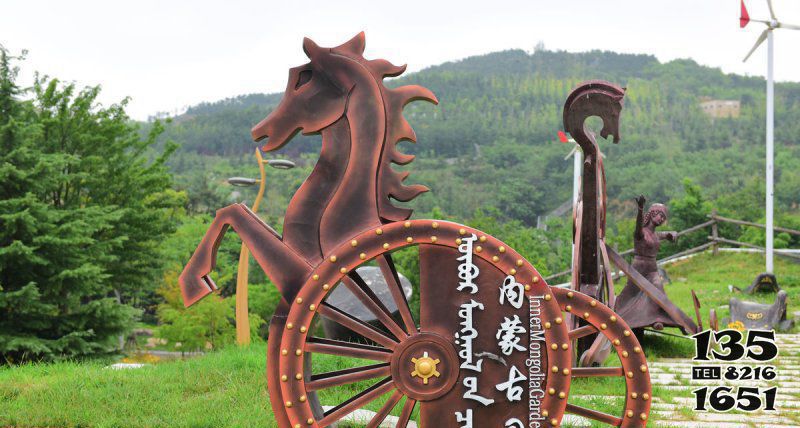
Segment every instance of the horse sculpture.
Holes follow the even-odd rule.
[[[431,91],[414,85],[386,88],[382,79],[399,75],[406,69],[383,60],[364,60],[365,37],[363,32],[340,46],[324,49],[306,37],[302,46],[310,62],[291,70],[284,98],[271,114],[252,129],[253,139],[264,142],[262,151],[276,150],[288,143],[297,132],[322,134],[322,151],[314,170],[293,197],[286,212],[282,237],[241,203],[221,209],[178,279],[187,307],[217,288],[209,276],[214,266],[217,248],[228,226],[235,230],[283,297],[271,319],[267,355],[267,379],[272,407],[279,427],[327,427],[385,395],[385,401],[364,424],[368,427],[379,427],[404,397],[395,426],[406,427],[419,403],[419,423],[426,427],[528,426],[527,420],[545,426],[558,426],[565,411],[617,426],[644,427],[650,411],[650,385],[645,356],[624,320],[607,307],[585,294],[549,287],[531,264],[501,241],[472,228],[447,221],[410,219],[412,210],[393,206],[391,199],[406,202],[428,189],[421,185],[404,186],[408,173],[395,173],[390,164],[407,164],[414,159],[397,151],[396,143],[417,138],[402,114],[403,106],[418,99],[438,103]],[[589,376],[623,376],[627,390],[622,415],[610,415],[567,402],[572,378]],[[587,370],[572,366],[573,340],[596,332],[614,342],[621,366]],[[402,288],[392,253],[399,250],[415,258],[411,266],[418,267],[418,312],[414,314]],[[336,286],[345,286],[380,323],[380,329],[333,305],[326,298]],[[400,315],[393,316],[356,269],[376,264],[384,278]],[[352,331],[367,343],[343,341],[314,336],[321,316]],[[325,391],[374,379],[378,381],[347,400],[325,408]],[[334,356],[341,370],[315,374],[314,360],[321,354]],[[584,314],[585,326],[572,330],[564,320],[570,310]],[[362,359],[376,363],[359,367]]]

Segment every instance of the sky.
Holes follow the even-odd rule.
[[[308,0],[298,1],[209,0],[63,1],[5,0],[0,15],[0,43],[13,53],[29,50],[20,74],[23,85],[31,82],[34,71],[83,85],[102,85],[101,102],[106,105],[131,97],[127,112],[135,119],[143,120],[158,112],[176,113],[188,106],[249,93],[284,91],[289,68],[307,62],[300,45],[306,35],[322,46],[336,46],[363,30],[366,34],[366,58],[384,58],[396,64],[408,64],[410,72],[465,57],[514,48],[530,51],[541,41],[548,50],[585,51],[597,49],[654,55],[662,62],[684,57],[728,72],[763,76],[766,72],[766,43],[745,63],[741,62],[765,25],[753,22],[744,29],[739,28],[739,0],[594,0],[462,1],[406,0],[401,2]],[[800,81],[800,31],[783,29],[775,32],[775,76],[778,81]],[[778,20],[800,25],[800,0],[772,0]],[[766,0],[745,0],[752,19],[768,19]]]

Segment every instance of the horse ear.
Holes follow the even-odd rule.
[[[307,37],[304,37],[303,42],[303,49],[306,55],[311,59],[318,53],[321,49],[314,41]]]
[[[365,49],[365,33],[362,31],[355,36],[351,39],[339,46],[333,49],[339,51],[345,51],[355,55],[362,56]]]

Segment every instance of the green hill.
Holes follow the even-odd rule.
[[[503,220],[517,220],[535,226],[537,216],[548,213],[571,197],[571,162],[563,159],[571,148],[556,142],[555,134],[561,127],[561,113],[567,93],[582,81],[596,78],[609,80],[628,88],[622,118],[622,140],[618,145],[600,142],[605,155],[611,211],[630,214],[631,206],[624,203],[640,193],[655,201],[666,202],[683,194],[682,179],[689,178],[702,187],[704,196],[729,212],[741,208],[738,217],[758,220],[763,202],[764,138],[764,79],[729,74],[683,59],[661,64],[654,56],[595,51],[582,53],[509,50],[441,64],[393,80],[392,85],[416,83],[435,91],[440,101],[439,107],[416,102],[407,108],[407,117],[419,136],[417,145],[404,144],[403,151],[419,155],[409,167],[414,172],[408,180],[428,185],[432,191],[411,203],[420,213],[428,213],[435,208],[460,220],[471,217],[476,208],[496,209]],[[192,198],[204,197],[194,204],[201,210],[223,202],[230,189],[217,187],[224,174],[239,175],[250,168],[253,145],[248,129],[268,114],[282,94],[251,94],[196,106],[174,120],[165,135],[183,146],[171,163]],[[776,205],[779,212],[796,211],[800,187],[800,83],[783,83],[776,85]],[[279,155],[298,160],[306,167],[315,161],[320,140],[304,136],[287,145]],[[742,114],[737,118],[712,119],[703,113],[698,103],[706,98],[740,101]],[[301,173],[272,191],[279,206],[303,177]]]

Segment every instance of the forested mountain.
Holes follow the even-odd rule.
[[[418,84],[433,90],[441,104],[413,103],[406,108],[406,116],[418,135],[418,144],[402,143],[401,150],[419,155],[408,168],[413,172],[408,181],[428,185],[433,191],[410,203],[423,215],[438,207],[443,214],[462,219],[470,218],[477,208],[495,209],[501,219],[516,219],[533,226],[538,215],[546,214],[570,198],[572,161],[564,159],[572,147],[558,143],[555,134],[562,127],[561,116],[566,95],[583,80],[605,79],[627,88],[622,119],[621,142],[617,145],[602,140],[611,210],[625,212],[626,201],[641,193],[653,200],[666,202],[683,194],[682,180],[687,177],[701,186],[703,194],[723,210],[738,210],[739,216],[759,220],[763,204],[765,80],[723,73],[718,69],[701,66],[691,60],[677,60],[662,64],[654,56],[595,51],[583,53],[509,50],[437,65],[393,80],[389,85]],[[252,94],[192,107],[169,126],[164,136],[182,145],[171,162],[181,184],[188,188],[197,210],[216,208],[231,191],[218,185],[225,176],[254,173],[249,128],[268,114],[283,94]],[[776,192],[778,210],[784,214],[797,209],[800,188],[800,83],[776,84]],[[297,160],[306,167],[290,173],[271,173],[275,206],[269,212],[278,216],[289,195],[309,171],[319,147],[318,137],[298,137],[277,155]],[[702,112],[699,102],[708,98],[736,100],[742,104],[739,118],[710,118]]]

